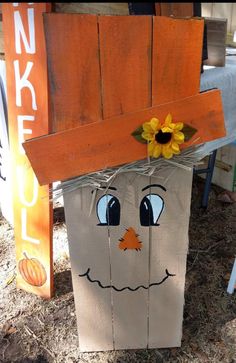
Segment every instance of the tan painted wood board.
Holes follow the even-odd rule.
[[[123,291],[112,290],[113,313],[114,335],[115,349],[145,349],[148,343],[147,338],[148,323],[147,319],[149,272],[149,227],[140,226],[139,217],[139,213],[140,199],[142,195],[142,187],[148,185],[149,177],[142,176],[138,176],[134,173],[127,173],[129,174],[118,176],[112,185],[118,189],[114,194],[118,196],[121,204],[120,226],[109,226],[111,257],[111,273],[112,283],[117,289],[127,288]],[[130,237],[128,232],[132,229],[137,237],[137,250],[129,245]],[[119,247],[123,244],[123,250]],[[141,286],[147,287],[145,289]]]
[[[160,173],[163,178],[161,185],[166,188],[166,192],[158,191],[158,194],[164,199],[164,209],[159,219],[160,227],[151,227],[150,274],[150,282],[164,275],[166,268],[170,274],[176,274],[172,277],[169,277],[165,283],[161,285],[158,289],[150,288],[149,313],[149,339],[148,343],[150,348],[157,347],[175,347],[181,345],[184,298],[185,274],[188,245],[188,228],[190,212],[192,177],[192,170],[188,171],[177,168],[168,180],[165,180],[168,174]],[[152,183],[157,180],[152,178]]]
[[[110,285],[110,261],[109,252],[108,229],[104,226],[96,226],[99,222],[96,213],[96,208],[94,208],[91,215],[89,215],[92,198],[91,188],[85,188],[81,190],[64,194],[64,202],[66,222],[68,234],[70,255],[72,269],[73,287],[75,298],[77,316],[79,339],[79,347],[81,351],[113,350],[112,317],[111,290],[100,288],[97,283],[90,283],[86,277],[80,277],[79,274],[84,274],[90,268],[90,275],[92,279],[101,281],[103,285]],[[95,201],[95,206],[103,191],[98,191]]]

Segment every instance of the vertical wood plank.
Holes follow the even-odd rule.
[[[199,91],[203,32],[203,20],[180,20],[164,17],[154,17],[153,32],[153,63],[152,86],[152,104],[155,105],[172,101],[197,94]]]
[[[97,16],[90,16],[74,14],[45,14],[46,41],[48,53],[49,77],[51,90],[52,112],[54,131],[58,131],[100,120],[101,116],[101,99]],[[84,274],[90,267],[92,279],[101,281],[105,285],[110,285],[110,269],[108,231],[106,227],[99,227],[95,209],[90,217],[89,214],[92,192],[88,187],[78,191],[64,194],[64,203],[69,243],[72,272],[73,286],[75,298],[79,338],[79,347],[81,351],[90,351],[109,350],[113,349],[112,319],[111,312],[111,289],[103,289],[96,283],[90,282],[86,276],[80,278],[79,274]]]
[[[175,17],[192,17],[193,15],[193,3],[172,3],[172,15]]]
[[[49,75],[51,98],[51,114],[53,131],[60,131],[78,126],[84,124],[101,120],[101,104],[100,81],[98,41],[97,22],[97,16],[72,14],[56,14],[44,14],[44,21],[48,62]]]
[[[102,82],[103,116],[106,118],[148,107],[151,103],[151,92],[150,88],[151,80],[151,44],[152,18],[147,16],[115,17],[99,17],[99,20]]]
[[[114,335],[115,349],[139,349],[147,347],[147,314],[148,300],[149,266],[148,262],[149,254],[149,227],[141,226],[139,213],[142,196],[142,188],[149,184],[149,178],[144,176],[139,176],[133,172],[117,177],[113,184],[117,189],[117,196],[121,205],[121,217],[119,226],[109,226],[111,254],[111,273],[112,283],[119,291],[113,289],[112,293],[113,307]],[[131,239],[134,243],[131,247]]]
[[[173,3],[159,3],[160,5],[160,14],[157,15],[164,16],[171,16],[172,14],[172,7]]]
[[[165,16],[184,17],[192,17],[193,15],[193,3],[156,3],[156,15]]]
[[[100,17],[99,22],[102,86],[103,116],[105,118],[147,107],[151,105],[151,61],[152,39],[152,18],[146,16],[134,17]],[[118,240],[124,235],[125,229],[131,227],[140,229],[138,216],[139,208],[134,201],[136,193],[129,178],[133,179],[135,175],[130,173],[129,177],[122,175],[114,182],[119,191],[130,191],[129,197],[122,195],[121,220],[120,225],[116,227],[109,226],[111,252],[111,279],[121,288],[125,286],[132,286],[140,284],[148,285],[148,276],[149,232],[144,228],[146,233],[141,233],[145,248],[140,251],[132,250],[122,251],[118,246]],[[135,291],[126,290],[119,292],[112,289],[114,339],[115,349],[145,348],[147,344],[147,308],[148,290],[142,289]],[[138,190],[140,186],[138,181],[134,183]]]
[[[149,348],[160,347],[175,347],[181,345],[185,279],[187,253],[188,247],[188,229],[190,212],[192,177],[192,171],[187,171],[177,168],[174,172],[170,169],[159,173],[159,178],[152,178],[152,184],[156,183],[160,184],[166,188],[166,193],[159,189],[158,194],[164,199],[164,209],[160,218],[158,227],[151,227],[151,246],[150,281],[161,279],[166,275],[166,268],[170,274],[174,274],[176,276],[169,276],[165,282],[157,288],[150,288],[149,312]],[[157,192],[157,188],[152,188],[152,193]]]
[[[149,348],[179,346],[181,345],[184,298],[185,272],[188,244],[188,229],[190,210],[192,178],[192,172],[176,168],[174,172],[170,168],[151,178],[151,184],[157,183],[162,185],[166,188],[166,192],[161,191],[157,192],[164,200],[165,206],[159,221],[160,227],[151,227],[150,266],[150,281],[162,276],[167,268],[169,273],[177,275],[168,277],[167,281],[156,289],[150,288],[149,301],[149,323],[148,344]],[[159,17],[154,19],[153,34],[153,66],[152,99],[153,105],[172,101],[182,97],[187,97],[199,93],[201,58],[202,54],[203,22],[198,20],[184,20]],[[169,29],[167,35],[165,29]],[[178,215],[178,222],[175,220]]]
[[[69,243],[70,254],[72,273],[79,337],[79,345],[80,351],[90,351],[113,350],[112,318],[111,307],[111,289],[102,288],[95,282],[90,282],[86,276],[82,277],[78,275],[85,274],[90,269],[89,275],[92,280],[99,280],[103,286],[110,286],[110,261],[108,241],[108,230],[106,226],[98,226],[99,221],[96,212],[96,203],[104,192],[99,190],[94,201],[94,207],[90,216],[89,215],[92,197],[91,188],[84,188],[82,189],[64,194],[64,200],[65,212]]]
[[[42,18],[42,13],[50,10],[50,5],[46,3],[2,3],[7,82],[8,112],[10,147],[12,158],[13,199],[14,207],[14,229],[16,244],[16,258],[18,271],[17,280],[17,287],[47,298],[52,297],[53,287],[52,229],[52,206],[49,200],[49,186],[40,187],[22,147],[22,142],[27,139],[49,133],[48,108],[48,91],[45,42]],[[34,279],[32,285],[20,267],[19,261],[25,259],[24,252],[29,259],[36,258],[41,274],[42,280]],[[23,41],[22,31],[25,35],[25,41]],[[28,261],[23,261],[28,265]]]

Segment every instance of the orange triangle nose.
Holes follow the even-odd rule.
[[[142,242],[139,241],[138,236],[135,231],[132,227],[129,227],[126,231],[124,235],[120,240],[119,247],[120,249],[125,250],[130,249],[141,250],[142,246]]]

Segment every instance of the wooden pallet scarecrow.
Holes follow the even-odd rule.
[[[27,141],[23,146],[41,185],[61,179],[64,198],[79,337],[80,351],[94,351],[137,348],[174,347],[181,344],[185,278],[192,177],[192,166],[201,144],[225,135],[224,123],[220,91],[199,92],[203,27],[202,19],[175,19],[151,16],[100,16],[69,14],[46,14],[44,18],[51,92],[52,120],[54,127],[54,134]]]

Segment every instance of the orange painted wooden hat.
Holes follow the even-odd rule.
[[[51,99],[51,110],[53,129],[53,134],[26,141],[23,146],[41,185],[78,176],[147,158],[147,144],[138,142],[132,133],[153,118],[159,119],[162,127],[169,113],[172,117],[172,125],[181,122],[197,130],[194,136],[194,145],[200,144],[225,136],[225,129],[220,90],[212,90],[199,94],[202,46],[203,20],[197,19],[177,19],[153,16],[107,16],[64,14],[45,14],[44,19],[46,39]],[[193,144],[193,138],[179,146],[181,150]],[[160,135],[160,128],[157,127],[152,136],[157,140]],[[171,129],[164,132],[172,133]]]

